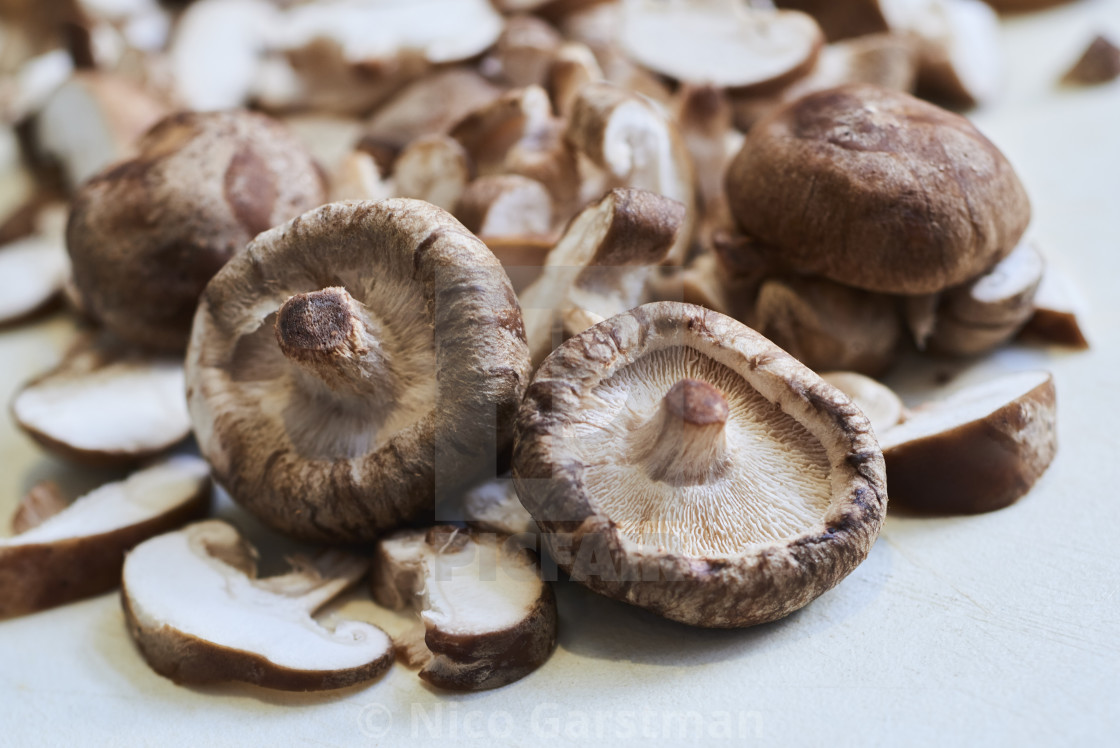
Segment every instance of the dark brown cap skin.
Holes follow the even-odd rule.
[[[203,113],[183,112],[162,119],[140,140],[138,157],[110,166],[83,185],[75,195],[67,231],[67,244],[73,265],[75,284],[94,317],[127,342],[154,349],[177,351],[185,349],[198,298],[209,279],[256,235],[326,201],[325,182],[310,155],[284,125],[263,115],[245,111]]]
[[[728,199],[738,226],[792,271],[819,275],[856,288],[895,294],[933,293],[961,283],[986,271],[1015,247],[1030,221],[1030,204],[1024,188],[1004,155],[965,118],[908,95],[864,83],[813,93],[785,106],[756,124],[729,169],[726,183]]]

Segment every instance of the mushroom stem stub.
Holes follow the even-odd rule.
[[[725,427],[729,414],[729,406],[722,393],[712,385],[695,379],[683,379],[672,386],[664,398],[656,416],[636,432],[642,462],[653,479],[677,485],[703,482],[715,476],[725,463],[726,451]]]
[[[366,397],[374,395],[388,403],[393,399],[391,372],[381,343],[381,329],[366,311],[343,287],[332,287],[313,292],[297,294],[289,298],[279,309],[275,325],[276,336],[281,350],[287,358],[336,393],[349,393]]]

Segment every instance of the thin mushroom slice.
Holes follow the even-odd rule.
[[[576,216],[548,256],[541,275],[519,295],[532,359],[535,366],[552,350],[557,332],[562,338],[576,334],[603,319],[642,303],[650,269],[660,263],[678,239],[685,218],[683,206],[678,202],[643,190],[615,189]]]
[[[902,30],[914,32],[920,40],[918,55],[918,91],[924,95],[958,105],[973,106],[987,102],[997,95],[1002,77],[999,36],[1000,32],[998,17],[990,6],[980,0],[927,0],[916,4],[916,14]]]
[[[529,375],[529,362],[520,309],[505,271],[484,244],[444,210],[418,200],[394,199],[377,202],[344,202],[323,206],[259,236],[211,281],[202,297],[187,358],[188,401],[200,449],[234,499],[278,531],[310,540],[338,543],[370,541],[389,530],[430,517],[437,498],[460,491],[490,473],[512,437],[512,417]]]
[[[950,290],[942,294],[932,335],[928,339],[929,348],[937,352],[958,355],[974,355],[988,351],[1011,339],[1029,320],[1034,310],[1034,297],[1044,275],[1044,259],[1031,242],[1024,242],[980,278],[962,287]]]
[[[557,617],[555,599],[550,585],[541,579],[539,566],[533,553],[500,535],[475,533],[448,525],[429,529],[402,531],[379,541],[372,585],[374,600],[391,609],[413,608],[417,611],[425,629],[423,644],[428,653],[418,675],[435,687],[459,691],[476,691],[504,686],[529,674],[548,659],[556,644]]]
[[[146,661],[155,671],[182,685],[236,681],[282,690],[306,691],[342,688],[375,679],[390,667],[394,655],[390,638],[376,626],[346,619],[325,627],[311,615],[366,575],[367,561],[334,550],[314,559],[292,558],[293,571],[278,577],[256,579],[255,552],[231,525],[212,519],[146,541],[129,553],[123,567],[122,602],[129,631]]]
[[[619,42],[631,58],[654,71],[686,83],[705,84],[736,89],[745,89],[776,85],[797,78],[811,69],[824,40],[820,28],[810,16],[800,12],[751,9],[738,0],[702,0],[698,2],[625,0]]]
[[[902,506],[925,512],[970,514],[995,510],[1008,506],[1027,493],[1053,460],[1057,447],[1055,387],[1049,373],[1036,371],[1012,374],[955,392],[945,399],[914,409],[902,424],[880,433],[879,438],[886,461],[892,499]]]
[[[1104,35],[1096,35],[1077,61],[1062,78],[1062,83],[1077,85],[1095,85],[1109,82],[1120,77],[1120,49]]]
[[[70,273],[69,257],[61,236],[55,237],[39,234],[16,240],[0,247],[0,326],[26,319],[47,308],[57,299]]]
[[[1080,350],[1090,348],[1081,320],[1086,316],[1083,300],[1070,278],[1052,264],[1048,264],[1033,299],[1033,313],[1019,334],[1020,339],[1030,342],[1064,346]]]
[[[16,395],[11,404],[11,412],[18,425],[37,442],[51,452],[74,462],[91,465],[119,465],[133,463],[167,450],[187,437],[191,427],[186,405],[183,364],[176,358],[139,353],[116,342],[101,338],[81,342],[71,350],[58,366],[26,384]]]
[[[822,379],[848,395],[868,418],[877,434],[895,426],[905,419],[907,412],[901,399],[893,390],[876,380],[857,372],[845,371],[821,373]]]
[[[887,504],[883,459],[866,416],[843,394],[756,332],[726,316],[688,304],[658,301],[616,316],[568,340],[540,366],[527,392],[518,417],[513,473],[519,497],[541,528],[544,546],[573,579],[595,591],[688,624],[710,627],[742,627],[778,619],[805,605],[838,583],[865,558],[881,527]]]
[[[423,200],[449,211],[454,208],[462,196],[472,175],[472,164],[466,150],[454,139],[445,135],[429,135],[417,139],[408,145],[395,160],[393,175],[395,196]]]
[[[124,552],[140,542],[205,515],[209,506],[210,491],[209,468],[203,460],[179,455],[141,470],[122,481],[106,484],[63,507],[61,499],[50,486],[36,486],[21,503],[12,525],[24,531],[0,540],[0,618],[27,614],[109,591],[119,585]]]

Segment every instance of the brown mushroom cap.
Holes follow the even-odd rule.
[[[936,292],[981,274],[1014,248],[1031,219],[1028,197],[1005,156],[966,119],[903,93],[857,84],[812,94],[784,107],[754,126],[728,172],[727,187],[731,208],[740,227],[798,272],[818,274],[854,287],[889,293],[916,294]]]
[[[572,578],[601,593],[685,623],[713,627],[747,626],[776,619],[802,607],[836,584],[863,560],[877,536],[887,506],[883,460],[867,419],[848,398],[756,332],[724,315],[684,303],[656,302],[609,319],[568,340],[543,363],[526,393],[518,419],[513,473],[520,498],[542,529],[545,546]]]
[[[130,343],[168,350],[180,350],[185,346],[198,297],[208,280],[255,235],[323,202],[325,196],[323,179],[303,146],[279,122],[255,113],[238,111],[206,113],[185,112],[163,119],[139,143],[140,156],[110,167],[91,179],[76,193],[66,237],[78,290],[92,312],[105,326]]]
[[[485,246],[445,211],[417,200],[394,200],[329,204],[262,235],[210,282],[201,300],[187,359],[188,399],[200,448],[231,495],[274,528],[299,537],[331,542],[365,541],[403,523],[431,515],[436,494],[466,486],[493,468],[495,455],[510,442],[514,410],[529,376],[528,353],[519,305],[501,265]]]

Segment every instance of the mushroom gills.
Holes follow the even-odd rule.
[[[343,687],[378,677],[392,663],[392,643],[378,627],[354,621],[339,621],[330,629],[312,618],[313,613],[365,575],[365,561],[333,550],[313,560],[297,559],[290,574],[264,579],[255,579],[254,552],[231,525],[211,519],[142,543],[128,555],[124,566],[123,601],[130,630],[147,662],[158,672],[180,683],[201,683],[233,680],[287,690],[317,690]]]
[[[500,686],[521,678],[539,666],[550,654],[556,643],[556,607],[551,587],[541,579],[539,568],[531,553],[503,536],[473,533],[453,526],[440,526],[426,530],[406,530],[380,541],[373,582],[374,600],[390,609],[415,608],[425,629],[424,644],[427,654],[419,676],[435,686],[455,690],[480,690]],[[409,634],[398,645],[415,655],[417,636]]]
[[[618,523],[622,533],[637,543],[703,557],[736,553],[751,545],[790,538],[821,520],[831,503],[830,466],[824,447],[800,424],[769,401],[731,369],[689,347],[680,345],[651,352],[594,388],[596,407],[587,409],[584,420],[572,424],[567,435],[573,449],[584,457],[587,492],[599,497],[602,512]],[[617,444],[629,444],[629,450],[618,450]]]

